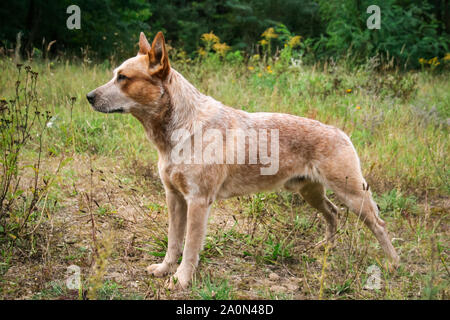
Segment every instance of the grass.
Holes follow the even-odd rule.
[[[450,117],[450,85],[447,74],[434,74],[428,71],[401,73],[375,71],[370,64],[352,68],[337,64],[306,66],[298,65],[283,69],[274,65],[270,73],[261,62],[251,71],[244,65],[229,65],[214,59],[191,63],[174,62],[174,67],[203,92],[228,105],[244,110],[284,112],[313,118],[340,128],[349,134],[360,156],[364,173],[379,205],[402,261],[397,272],[386,272],[384,257],[377,242],[367,229],[356,223],[356,217],[341,209],[336,248],[327,253],[326,268],[322,266],[324,253],[310,247],[324,237],[325,227],[322,218],[297,195],[281,192],[261,193],[215,203],[195,283],[189,291],[170,293],[164,287],[164,279],[152,279],[145,274],[147,264],[160,262],[167,246],[167,214],[163,189],[156,170],[157,155],[154,147],[147,141],[142,126],[132,116],[100,114],[92,111],[85,98],[86,93],[109,80],[113,73],[101,65],[73,63],[59,60],[51,62],[35,61],[30,64],[39,73],[38,88],[41,105],[53,115],[45,142],[42,170],[51,173],[62,157],[68,160],[48,194],[54,205],[47,212],[35,235],[19,243],[12,254],[0,240],[0,294],[1,298],[78,299],[80,294],[64,288],[66,268],[72,264],[80,266],[84,280],[95,279],[97,288],[94,298],[101,299],[255,299],[308,299],[321,297],[325,299],[449,299],[449,175],[448,162],[449,154],[448,121]],[[13,94],[16,69],[10,58],[1,58],[0,97],[8,98]],[[378,290],[364,289],[368,276],[367,269],[374,264],[382,270],[382,287]],[[37,145],[30,144],[21,160],[25,166],[36,155]],[[339,206],[333,194],[328,195]]]
[[[200,281],[194,280],[192,287],[192,294],[194,299],[211,300],[229,300],[233,298],[232,287],[229,285],[227,280],[221,279],[216,279],[212,280],[210,276],[206,275]]]

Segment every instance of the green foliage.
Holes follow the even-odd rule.
[[[243,62],[244,59],[240,51],[236,50],[237,51],[229,52],[226,56],[226,61],[231,64],[238,65]]]
[[[292,254],[291,251],[292,247],[292,243],[287,243],[286,239],[281,240],[277,239],[274,235],[269,235],[269,236],[265,243],[265,251],[264,260],[269,263],[273,263],[278,260],[292,258]]]
[[[351,287],[352,283],[352,279],[348,279],[343,282],[344,283],[336,284],[336,285],[326,289],[326,293],[338,296],[353,291]]]
[[[57,1],[31,0],[23,0],[10,3],[2,2],[0,6],[0,15],[5,18],[0,20],[0,38],[6,48],[14,47],[16,36],[19,32],[23,32],[23,53],[28,56],[34,50],[37,55],[42,55],[51,41],[56,40],[52,48],[52,53],[74,53],[78,56],[82,53],[79,49],[87,50],[99,57],[110,57],[114,55],[124,56],[136,53],[137,49],[136,45],[140,31],[149,31],[147,22],[151,16],[148,2],[144,0],[106,0],[98,1],[80,0],[75,3],[69,0]],[[81,12],[81,29],[69,30],[66,25],[66,21],[69,16],[65,10],[72,4],[79,5]]]
[[[120,290],[122,287],[118,284],[115,282],[107,279],[97,291],[96,294],[97,294],[96,298],[99,300],[119,300],[124,299],[124,298]]]
[[[449,50],[449,24],[443,1],[362,0],[329,1],[325,0],[227,0],[223,1],[207,0],[188,2],[181,0],[107,0],[97,1],[81,0],[76,3],[81,8],[81,30],[68,30],[66,26],[66,8],[73,3],[68,0],[49,2],[41,0],[19,0],[12,3],[0,3],[0,15],[5,18],[0,21],[0,36],[4,52],[13,52],[15,47],[20,47],[23,55],[38,58],[47,58],[49,54],[69,54],[78,56],[88,63],[93,57],[106,62],[105,67],[109,66],[109,60],[120,60],[136,53],[139,32],[144,30],[150,38],[162,29],[171,47],[193,59],[198,48],[202,46],[201,35],[213,31],[225,43],[232,47],[225,59],[232,63],[240,62],[248,55],[258,53],[268,58],[279,54],[284,64],[292,58],[303,56],[305,61],[314,62],[317,58],[324,59],[349,56],[353,63],[364,63],[366,59],[378,55],[383,59],[404,67],[424,67],[424,62],[436,57],[433,68],[441,68],[440,61]],[[366,22],[370,15],[366,11],[369,5],[379,5],[381,9],[381,30],[371,30],[367,28]],[[295,35],[302,36],[301,48],[283,47]],[[266,43],[260,42],[263,32],[271,27],[277,35]],[[22,35],[21,45],[15,40],[21,31]]]
[[[416,198],[413,196],[406,196],[400,191],[396,189],[392,189],[392,190],[388,192],[383,194],[379,197],[377,197],[377,202],[380,207],[381,211],[384,212],[398,213],[404,210],[415,212],[416,208]]]
[[[348,56],[358,62],[362,62],[368,57],[380,55],[387,60],[394,58],[396,63],[405,66],[419,67],[419,58],[443,57],[449,48],[449,35],[439,31],[441,24],[433,14],[433,7],[425,0],[420,5],[413,3],[406,5],[400,5],[394,0],[381,1],[363,0],[359,1],[349,0],[335,2],[323,0],[319,1],[321,14],[326,23],[326,34],[314,45],[318,56],[334,56]],[[371,5],[379,5],[381,12],[381,29],[368,29],[366,22],[370,15],[365,10]]]

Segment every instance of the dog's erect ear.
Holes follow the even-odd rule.
[[[139,44],[139,50],[138,55],[146,55],[151,49],[150,45],[146,37],[143,32],[140,33]]]
[[[150,51],[148,52],[149,60],[149,66],[150,74],[157,76],[163,80],[166,78],[170,70],[170,65],[168,56],[165,44],[165,40],[162,32],[158,32],[153,41]]]

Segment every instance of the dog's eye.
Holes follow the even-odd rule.
[[[125,75],[121,74],[119,74],[117,78],[119,81],[127,79],[127,77]]]

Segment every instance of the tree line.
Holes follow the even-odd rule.
[[[126,57],[135,52],[140,30],[151,37],[162,29],[171,46],[184,51],[189,55],[195,55],[201,43],[201,35],[212,31],[234,51],[240,51],[248,55],[258,53],[262,34],[267,28],[274,27],[289,34],[301,36],[306,49],[316,59],[337,58],[350,55],[357,62],[375,55],[394,58],[396,63],[416,67],[420,66],[419,59],[442,58],[449,51],[450,27],[450,15],[449,0],[342,0],[338,1],[320,0],[133,0],[66,0],[56,1],[34,0],[17,0],[9,2],[3,1],[0,5],[0,36],[2,52],[7,53],[17,49],[18,34],[20,38],[20,52],[23,56],[74,55],[80,56],[89,53],[91,57],[102,59],[113,56],[120,58]],[[65,10],[72,4],[79,6],[81,11],[81,29],[67,29],[66,22],[69,16]],[[366,23],[370,15],[365,10],[371,5],[379,5],[381,14],[381,29],[368,29]],[[277,50],[275,41],[273,51]]]

